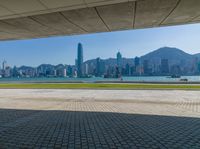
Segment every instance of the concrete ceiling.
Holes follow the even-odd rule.
[[[200,22],[200,0],[0,0],[0,40],[24,39],[45,37],[61,35],[68,35],[92,33],[114,31],[119,30],[123,30],[155,27],[172,25],[192,23]]]

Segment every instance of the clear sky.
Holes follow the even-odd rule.
[[[77,45],[80,41],[83,45],[84,51],[84,60],[100,57],[104,59],[111,57],[115,57],[117,52],[120,51],[124,57],[131,58],[131,57],[140,56],[164,46],[175,47],[179,48],[190,54],[200,53],[200,24],[193,24],[187,25],[166,27],[145,29],[112,32],[110,33],[102,33],[82,35],[68,36],[56,37],[37,39],[24,40],[8,41],[0,41],[0,63],[5,59],[10,66],[17,65],[15,66],[25,65],[32,66],[36,66],[42,63],[55,64],[74,64],[77,53]]]

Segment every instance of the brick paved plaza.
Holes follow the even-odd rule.
[[[81,90],[0,90],[0,149],[15,148],[25,149],[28,148],[62,148],[77,149],[81,148],[85,149],[120,148],[131,149],[137,148],[141,149],[158,148],[164,149],[167,148],[171,149],[173,148],[177,149],[182,148],[189,149],[193,148],[200,149],[200,92],[196,91],[136,91],[109,91]]]

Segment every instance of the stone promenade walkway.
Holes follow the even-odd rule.
[[[114,97],[116,91],[74,90],[0,90],[0,149],[20,149],[39,148],[44,149],[48,148],[65,149],[110,149],[164,149],[200,149],[200,92],[196,91],[123,91],[118,90]]]

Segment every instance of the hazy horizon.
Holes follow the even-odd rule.
[[[22,40],[10,41],[0,41],[0,63],[5,59],[10,66],[19,66],[23,65],[30,66],[37,66],[44,63],[56,65],[57,64],[69,64],[74,65],[75,60],[77,53],[77,45],[80,41],[83,45],[84,53],[84,61],[95,58],[100,57],[103,59],[111,58],[115,58],[118,51],[121,52],[123,57],[129,58],[133,58],[136,56],[141,56],[159,48],[164,47],[174,47],[182,50],[187,53],[192,54],[199,53],[200,46],[199,41],[200,28],[200,24],[192,24],[186,25],[165,27],[144,29],[121,31],[112,32],[104,33],[100,33],[80,35],[66,36],[53,37],[37,39]]]

